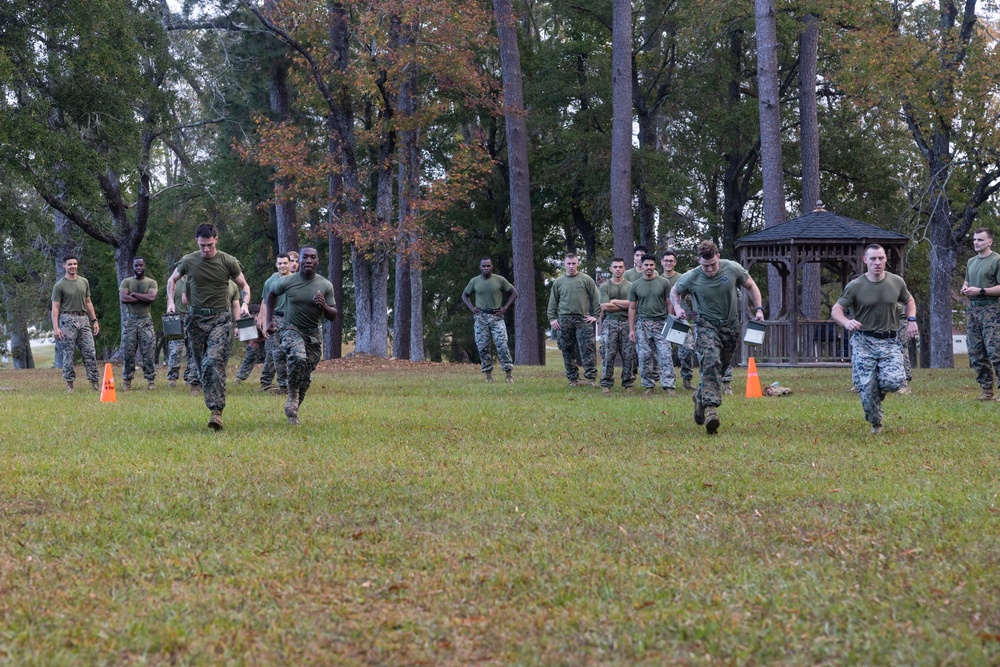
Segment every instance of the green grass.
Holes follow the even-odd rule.
[[[917,370],[913,395],[887,398],[885,435],[871,438],[846,369],[759,369],[764,384],[777,380],[796,391],[788,398],[745,399],[742,369],[721,410],[722,429],[714,438],[692,423],[689,393],[653,400],[565,388],[560,365],[551,357],[548,368],[516,368],[516,385],[485,385],[473,365],[337,369],[317,374],[298,429],[286,426],[280,398],[231,387],[224,434],[209,432],[204,404],[181,390],[120,393],[116,404],[101,404],[90,390],[66,396],[57,371],[1,371],[0,421],[0,665],[272,664],[788,664],[1000,665],[1000,458],[996,442],[1000,403],[978,403],[970,370]]]

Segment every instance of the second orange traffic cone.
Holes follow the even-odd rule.
[[[108,402],[112,403],[116,403],[116,395],[112,367],[112,363],[107,363],[105,369],[100,399],[100,402],[104,403]]]
[[[746,386],[746,398],[759,398],[763,396],[760,382],[754,357],[749,357]]]

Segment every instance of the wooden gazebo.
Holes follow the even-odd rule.
[[[842,328],[831,320],[806,320],[801,313],[800,282],[806,264],[813,262],[828,266],[839,275],[842,287],[850,280],[864,272],[863,254],[866,246],[875,243],[885,247],[889,271],[902,275],[904,251],[909,240],[907,236],[835,214],[819,208],[811,213],[742,237],[736,243],[739,262],[749,270],[759,263],[774,265],[781,277],[784,302],[776,319],[768,321],[763,345],[742,349],[742,357],[754,356],[757,364],[772,365],[840,366],[851,363],[848,338]],[[745,307],[740,310],[745,321],[747,316]]]

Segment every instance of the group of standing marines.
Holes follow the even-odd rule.
[[[198,250],[182,257],[167,281],[167,315],[184,312],[185,340],[171,349],[168,378],[173,387],[178,377],[180,344],[187,347],[188,363],[185,380],[192,388],[192,394],[202,393],[211,415],[208,426],[214,430],[223,430],[222,416],[226,403],[226,373],[235,335],[235,320],[249,315],[250,290],[238,259],[218,249],[218,230],[211,224],[198,225],[195,234]],[[316,273],[319,258],[315,247],[302,247],[297,273],[273,276],[265,284],[265,301],[259,317],[280,383],[285,382],[287,394],[284,410],[289,424],[299,425],[298,411],[320,358],[323,320],[335,320],[337,311],[332,283]],[[74,392],[74,350],[79,347],[92,389],[99,389],[93,336],[99,333],[99,325],[90,296],[89,282],[78,274],[78,258],[70,256],[65,261],[66,276],[54,285],[52,300],[52,318],[56,339],[63,345],[63,377],[70,392]],[[138,256],[133,262],[134,276],[121,281],[120,300],[127,307],[122,332],[124,362],[123,389],[129,390],[135,370],[135,356],[138,348],[148,389],[155,389],[153,358],[155,336],[149,310],[157,295],[157,282],[145,276],[145,260]]]
[[[611,277],[599,287],[591,277],[579,271],[579,258],[573,253],[564,255],[564,273],[552,282],[547,315],[558,342],[570,387],[580,387],[580,365],[587,385],[598,387],[594,324],[599,322],[603,370],[600,385],[606,395],[612,392],[616,357],[621,357],[621,385],[627,392],[633,388],[637,366],[645,397],[653,394],[657,377],[667,397],[676,394],[672,343],[665,338],[664,325],[668,315],[684,320],[690,314],[694,326],[678,350],[684,389],[692,389],[692,355],[697,357],[700,368],[699,387],[693,392],[693,421],[714,435],[721,424],[718,412],[724,394],[730,394],[731,362],[740,340],[739,289],[745,290],[754,310],[753,320],[764,322],[761,292],[746,270],[736,262],[721,259],[718,247],[711,241],[702,241],[697,248],[698,266],[682,275],[676,271],[676,252],[669,250],[661,255],[662,276],[656,272],[657,258],[640,246],[636,250],[633,269],[626,271],[624,259],[616,256],[610,264]],[[881,403],[887,392],[908,391],[909,373],[902,342],[917,335],[915,302],[901,277],[886,271],[887,255],[881,245],[871,244],[864,251],[865,272],[849,283],[831,310],[831,317],[852,335],[852,380],[873,435],[881,433],[884,416]],[[974,232],[973,241],[977,255],[969,259],[962,294],[970,298],[967,333],[970,361],[982,390],[978,400],[1000,400],[993,387],[1000,382],[1000,255],[991,251],[993,231],[981,227]],[[492,273],[492,260],[483,257],[480,274],[469,283],[461,298],[476,315],[476,341],[487,382],[492,382],[491,338],[508,380],[512,383],[512,364],[503,316],[518,295],[507,280]],[[899,327],[899,308],[906,318],[904,327]]]

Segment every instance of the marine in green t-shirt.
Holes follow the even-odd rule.
[[[589,275],[579,272],[579,259],[575,253],[567,253],[563,262],[565,273],[552,282],[547,311],[550,326],[558,338],[570,387],[579,387],[579,371],[577,360],[581,361],[584,367],[584,375],[590,386],[598,387],[594,325],[599,308],[599,298],[596,283]]]
[[[143,372],[149,390],[155,389],[155,356],[156,338],[155,331],[150,315],[151,306],[157,296],[158,283],[145,275],[146,265],[143,257],[135,257],[132,262],[133,276],[125,279],[120,284],[120,302],[126,306],[127,315],[122,321],[123,391],[129,391],[134,376],[137,351],[143,368]]]
[[[474,313],[474,335],[486,383],[491,383],[493,366],[492,348],[495,348],[508,384],[513,382],[512,372],[513,361],[509,351],[507,330],[504,315],[517,298],[517,291],[506,278],[493,273],[492,259],[484,256],[480,261],[480,275],[471,279],[462,294],[463,303]],[[504,294],[509,295],[504,303]]]
[[[75,371],[73,366],[75,349],[79,349],[85,365],[88,380],[93,390],[99,390],[94,336],[99,334],[100,328],[91,298],[89,283],[86,279],[78,274],[78,258],[73,255],[67,255],[63,263],[65,276],[57,282],[53,288],[51,303],[51,316],[54,335],[57,341],[56,345],[61,346],[63,363],[63,378],[67,385],[68,392],[73,393],[74,389]]]
[[[311,383],[311,374],[317,365],[321,355],[321,326],[324,319],[332,321],[337,317],[337,312],[333,286],[328,280],[316,274],[318,263],[318,254],[315,248],[307,246],[300,250],[300,267],[298,273],[283,279],[268,293],[266,302],[267,318],[266,336],[271,337],[277,333],[287,366],[287,395],[284,411],[290,425],[299,425],[298,410]],[[273,317],[278,297],[286,294],[284,323],[279,331]]]
[[[228,360],[232,350],[232,302],[228,300],[230,279],[242,292],[241,316],[249,316],[250,287],[245,280],[239,260],[218,250],[218,231],[213,224],[203,223],[196,228],[195,236],[199,251],[183,256],[169,278],[167,285],[167,314],[175,313],[174,289],[179,279],[186,274],[190,312],[187,317],[187,331],[193,356],[201,371],[201,382],[206,406],[212,412],[208,427],[214,430],[223,430],[222,414],[226,403],[226,389],[225,382]]]
[[[881,433],[883,418],[882,401],[886,393],[898,391],[906,382],[902,348],[898,335],[897,303],[905,304],[907,319],[906,335],[911,338],[917,335],[915,302],[901,277],[886,271],[887,257],[885,250],[880,245],[872,244],[865,249],[864,262],[867,268],[866,272],[848,284],[841,296],[831,309],[831,317],[846,330],[855,334],[851,337],[852,359],[852,377],[873,436]]]
[[[612,321],[628,321],[627,306],[628,295],[631,284],[622,274],[620,281],[616,283],[613,277],[601,284],[598,291],[600,304],[603,312],[602,319]]]
[[[973,234],[973,245],[977,254],[968,260],[966,274],[961,293],[970,300],[966,314],[967,340],[970,364],[976,372],[976,379],[981,388],[980,400],[992,400],[995,396],[994,388],[1000,380],[1000,301],[1000,255],[992,251],[993,231],[986,228],[978,228]]]
[[[744,288],[755,310],[755,320],[763,322],[762,297],[756,284],[744,268],[735,262],[721,259],[719,249],[713,241],[701,241],[698,247],[698,267],[683,274],[671,290],[670,299],[674,315],[683,320],[687,314],[681,299],[690,294],[695,314],[695,351],[701,367],[699,385],[693,396],[695,424],[704,425],[709,434],[715,434],[721,424],[718,411],[723,395],[722,379],[740,342],[741,330],[737,305],[739,288]]]

